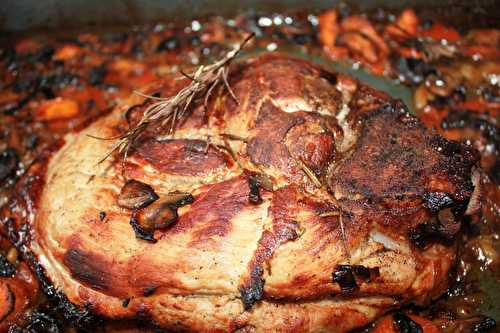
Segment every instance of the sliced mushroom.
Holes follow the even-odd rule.
[[[154,230],[165,228],[169,226],[177,220],[178,216],[177,209],[182,206],[193,203],[194,199],[192,195],[188,193],[177,192],[173,192],[162,196],[162,199],[156,201],[141,209],[134,209],[130,223],[133,228],[137,238],[152,242],[156,242],[154,235]]]
[[[118,206],[129,209],[138,209],[143,208],[147,206],[156,201],[159,197],[154,191],[152,187],[147,184],[141,182],[136,180],[128,180],[123,186],[120,193],[118,197]]]
[[[134,217],[138,224],[143,228],[147,230],[154,230],[163,228],[167,227],[177,220],[178,215],[177,212],[177,207],[168,199],[162,199],[158,201],[143,209],[139,210],[134,213]]]
[[[154,230],[148,230],[141,227],[137,220],[136,220],[133,216],[130,221],[130,225],[131,225],[134,231],[136,238],[137,238],[154,243],[158,242],[157,241],[154,237]]]

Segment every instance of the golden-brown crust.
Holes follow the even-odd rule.
[[[99,166],[95,163],[107,153],[108,142],[91,138],[88,134],[103,137],[116,134],[116,128],[127,126],[120,113],[136,103],[138,112],[146,107],[140,98],[134,97],[112,113],[81,132],[66,136],[64,146],[45,164],[36,164],[27,176],[38,174],[43,178],[35,185],[23,184],[34,207],[23,217],[31,227],[30,247],[54,285],[78,306],[89,305],[96,314],[113,319],[149,318],[163,328],[179,331],[214,332],[315,332],[326,331],[345,332],[368,323],[377,316],[399,304],[412,301],[424,303],[441,292],[455,255],[455,247],[432,242],[421,249],[413,244],[410,235],[415,226],[431,221],[442,207],[425,194],[444,193],[454,201],[445,205],[463,204],[471,196],[470,171],[475,162],[475,155],[457,144],[451,144],[429,132],[385,95],[342,76],[327,72],[307,62],[283,56],[265,55],[234,66],[230,80],[240,104],[221,91],[209,101],[208,128],[200,122],[187,120],[169,140],[155,141],[153,131],[147,133],[131,153],[122,173],[120,160],[111,158]],[[179,218],[171,227],[155,231],[156,244],[136,238],[130,223],[131,212],[116,205],[116,199],[127,177],[148,183],[159,196],[175,190],[192,193],[194,202],[178,209]],[[349,294],[331,277],[339,265],[356,265],[376,269],[378,274],[368,279],[357,279],[357,286]],[[261,204],[249,201],[248,175],[256,172],[268,175],[273,180],[273,190],[260,188]],[[237,160],[232,160],[221,134],[233,134],[244,138],[228,142]],[[318,189],[297,160],[306,165],[325,186]],[[208,150],[204,141],[208,136],[211,143]],[[167,81],[160,90],[170,91]],[[193,110],[196,120],[202,110]]]

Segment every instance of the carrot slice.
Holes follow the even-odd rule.
[[[37,120],[42,121],[49,121],[65,119],[70,119],[78,115],[79,111],[79,107],[76,101],[69,99],[57,98],[43,102],[41,106],[37,109],[34,116]]]
[[[454,29],[446,26],[440,23],[434,23],[429,29],[423,30],[420,33],[421,36],[431,38],[436,41],[441,40],[446,40],[450,42],[454,42],[458,41],[461,37],[459,33]]]

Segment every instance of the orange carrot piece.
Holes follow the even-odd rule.
[[[70,119],[74,117],[79,114],[79,108],[78,103],[71,99],[56,98],[51,100],[45,101],[42,104],[36,111],[34,116],[37,120],[42,121],[49,121],[65,119]]]

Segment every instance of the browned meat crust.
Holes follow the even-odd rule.
[[[115,319],[149,318],[162,328],[178,331],[221,332],[233,331],[250,332],[345,332],[365,324],[392,308],[410,302],[424,304],[441,293],[447,285],[447,276],[455,258],[454,234],[474,189],[470,177],[478,156],[467,147],[446,140],[428,130],[391,98],[344,76],[327,72],[305,61],[278,55],[264,55],[234,66],[230,83],[240,103],[221,91],[211,98],[208,113],[208,124],[204,124],[202,106],[168,140],[158,141],[153,130],[147,133],[136,146],[122,172],[120,160],[109,160],[100,165],[95,164],[107,151],[109,142],[93,139],[87,135],[110,136],[126,126],[120,112],[141,102],[134,112],[145,110],[141,98],[133,97],[112,113],[81,132],[67,135],[63,146],[46,161],[35,164],[20,189],[26,211],[9,214],[30,224],[26,251],[33,254],[53,285],[73,303],[100,316]],[[195,201],[178,209],[179,218],[173,225],[154,232],[155,244],[136,237],[130,223],[131,211],[119,207],[116,202],[120,189],[128,177],[149,184],[160,198],[172,191],[190,192]],[[249,178],[265,174],[273,185],[259,187],[258,199],[249,200],[250,193],[256,194]],[[176,92],[168,80],[158,88],[164,96]],[[241,139],[227,140],[229,134]]]

